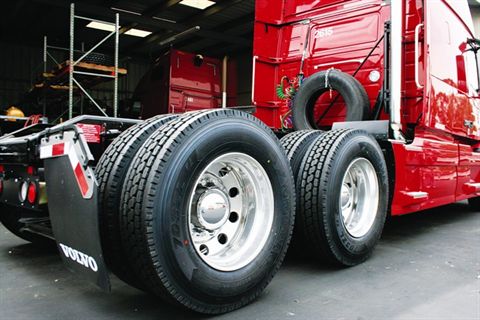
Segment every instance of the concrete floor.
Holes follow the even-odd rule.
[[[242,309],[214,319],[430,319],[480,319],[480,213],[470,212],[465,202],[412,215],[394,219],[387,226],[383,237],[372,258],[362,265],[350,269],[333,270],[312,261],[289,256],[278,274],[258,301]],[[86,284],[64,269],[57,253],[41,251],[17,238],[0,226],[0,319],[165,319],[180,318],[204,319],[200,316],[174,308],[159,300],[127,286],[113,278],[113,294],[105,294]]]

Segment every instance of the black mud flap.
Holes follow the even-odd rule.
[[[108,271],[103,258],[99,229],[98,202],[98,185],[93,175],[93,170],[87,166],[90,155],[87,145],[83,138],[76,135],[65,133],[60,136],[42,140],[41,149],[41,156],[44,160],[48,200],[48,205],[53,232],[63,260],[67,268],[92,282],[105,291],[110,291],[110,281]],[[70,136],[75,138],[69,139]]]

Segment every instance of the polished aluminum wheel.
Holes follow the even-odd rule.
[[[229,153],[217,158],[208,164],[197,180],[190,196],[189,217],[189,227],[191,239],[197,252],[204,262],[213,268],[222,271],[234,271],[246,266],[256,258],[269,238],[274,216],[274,204],[273,189],[269,177],[260,163],[250,156],[242,153]]]
[[[343,178],[339,202],[341,210],[342,220],[347,231],[352,237],[359,238],[364,236],[369,232],[373,225],[377,214],[379,202],[379,185],[377,175],[373,166],[370,161],[364,158],[357,158],[348,167]]]

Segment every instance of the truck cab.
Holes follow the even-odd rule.
[[[35,207],[37,197],[30,197],[36,185],[29,172],[32,158],[42,168],[48,200],[48,217],[41,216],[58,246],[65,265],[106,291],[110,290],[109,270],[125,282],[189,309],[206,314],[220,314],[240,308],[257,298],[281,266],[295,228],[293,247],[334,266],[354,266],[368,260],[380,238],[388,215],[401,215],[467,199],[475,211],[480,211],[480,146],[478,41],[473,34],[473,25],[467,0],[406,0],[402,1],[362,0],[257,0],[254,33],[252,100],[256,107],[255,117],[236,108],[219,108],[157,116],[144,121],[101,117],[91,117],[76,119],[34,134],[15,133],[0,139],[0,193],[9,197],[3,207],[14,201],[23,211],[27,200]],[[22,219],[17,215],[10,222],[13,230],[44,233],[37,219]],[[85,126],[77,125],[86,121],[100,127],[98,140],[108,142],[100,145],[96,154]],[[8,217],[2,208],[0,218]]]
[[[301,81],[322,71],[337,70],[353,76],[366,91],[370,112],[365,118],[352,120],[369,121],[389,120],[390,128],[383,152],[395,162],[391,168],[392,194],[391,214],[398,215],[459,201],[476,196],[480,186],[478,142],[480,141],[478,43],[474,36],[472,19],[467,1],[448,0],[434,1],[389,1],[375,0],[353,1],[283,1],[281,5],[267,1],[257,1],[255,29],[253,100],[257,108],[257,116],[273,128],[287,130],[295,127],[290,120],[296,104],[278,96],[276,85],[289,86],[295,82],[297,93],[302,91]],[[335,122],[349,121],[345,101],[336,98],[337,93],[328,90],[318,96],[313,112],[312,129],[330,129]],[[291,82],[283,85],[284,78]]]

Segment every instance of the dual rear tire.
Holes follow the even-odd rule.
[[[162,126],[175,119],[176,115],[159,115],[129,128],[113,141],[102,155],[96,168],[96,175],[99,185],[100,235],[105,261],[109,268],[115,275],[128,284],[143,290],[146,286],[140,281],[128,263],[124,263],[124,254],[121,244],[121,236],[119,206],[125,178],[135,155],[149,136]]]
[[[215,314],[231,311],[251,302],[263,291],[281,265],[289,243],[294,223],[295,201],[293,176],[284,151],[274,134],[258,120],[247,114],[232,110],[210,110],[186,114],[161,125],[144,139],[138,148],[130,148],[128,152],[110,152],[99,164],[99,168],[107,168],[106,162],[129,164],[128,169],[116,170],[112,165],[105,176],[115,177],[118,186],[113,191],[109,177],[101,179],[100,190],[106,190],[103,202],[111,200],[111,204],[103,205],[103,226],[106,248],[116,248],[109,264],[110,268],[125,281],[174,303],[202,313]],[[126,134],[117,141],[118,146],[127,146],[131,141]],[[121,160],[128,154],[130,160]],[[111,192],[113,196],[105,196]]]
[[[171,302],[201,313],[216,314],[228,312],[244,306],[258,297],[280,267],[288,246],[297,214],[297,229],[314,255],[338,265],[353,266],[368,258],[380,237],[387,212],[388,186],[387,170],[382,151],[376,141],[365,132],[357,130],[309,131],[296,132],[281,139],[283,148],[272,132],[258,120],[247,114],[232,110],[210,110],[186,114],[180,117],[162,116],[139,125],[121,135],[106,152],[97,168],[100,184],[102,243],[110,269],[126,282]],[[295,210],[295,197],[300,201]]]
[[[295,172],[297,201],[296,226],[295,239],[301,239],[302,245],[310,248],[310,253],[322,260],[339,266],[354,266],[366,260],[372,253],[381,235],[386,218],[388,201],[388,181],[387,170],[383,154],[377,142],[365,132],[360,130],[333,130],[327,133],[316,133],[316,138],[307,139],[313,135],[307,131],[294,133],[281,139],[284,145],[289,150],[288,141],[294,137],[305,146],[291,156],[290,160]]]

